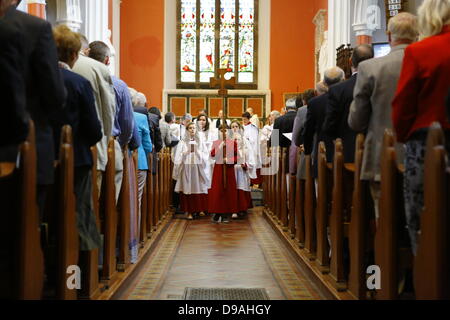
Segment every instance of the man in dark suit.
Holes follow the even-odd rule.
[[[28,132],[28,115],[27,117],[25,94],[26,94],[25,83],[23,72],[23,63],[19,58],[24,51],[23,37],[19,29],[12,25],[0,19],[0,94],[2,101],[2,116],[0,120],[0,161],[9,161],[14,162],[17,151],[17,145],[26,139]],[[7,157],[6,152],[6,148],[14,152],[8,152],[8,154],[14,153],[11,158]]]
[[[351,58],[352,66],[352,74],[351,78],[330,88],[325,120],[323,127],[324,132],[333,139],[341,138],[343,142],[344,154],[344,162],[349,163],[354,162],[355,143],[357,132],[353,131],[348,125],[348,117],[350,109],[350,106],[353,100],[353,93],[356,83],[358,66],[360,62],[373,58],[374,54],[373,49],[370,45],[358,45],[354,50]]]
[[[283,134],[292,133],[294,124],[295,118],[297,114],[297,108],[294,102],[293,104],[286,107],[287,113],[284,115],[277,118],[274,123],[274,130],[278,130],[279,138],[279,146],[283,148],[289,148],[291,145],[291,140],[284,136]]]
[[[9,0],[2,0],[9,4],[3,18],[5,23],[16,27],[22,35],[23,53],[16,58],[22,60],[26,91],[26,103],[27,109],[35,124],[36,133],[38,202],[41,212],[44,205],[46,187],[54,183],[54,172],[53,163],[55,156],[55,147],[53,141],[53,134],[50,117],[55,112],[61,110],[64,106],[66,94],[64,85],[58,65],[57,51],[53,38],[51,25],[46,21],[19,11],[15,8],[21,1]]]
[[[313,162],[313,171],[314,177],[317,177],[317,166],[318,146],[321,141],[325,142],[327,154],[327,161],[331,163],[333,156],[333,141],[323,132],[322,128],[325,118],[329,95],[328,92],[310,100],[307,107],[307,113],[305,125],[304,124],[303,138],[305,154],[308,155],[312,154]],[[325,85],[329,88],[344,80],[345,74],[341,68],[337,67],[333,67],[325,71],[324,78]]]

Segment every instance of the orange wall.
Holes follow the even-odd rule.
[[[303,91],[314,86],[314,36],[315,28],[312,21],[316,12],[314,2],[303,0],[271,0],[271,43],[270,88],[272,92],[272,109],[280,110],[283,106],[283,93],[294,92],[298,90]]]
[[[121,2],[121,62],[120,73],[121,77],[128,85],[145,94],[147,98],[149,106],[156,106],[162,108],[162,94],[164,79],[163,68],[164,60],[163,54],[164,50],[164,0],[129,0]]]
[[[301,91],[314,87],[314,35],[315,29],[312,19],[319,9],[327,7],[327,0],[271,0],[271,45],[270,88],[272,92],[272,108],[280,110],[283,105],[283,93]],[[130,0],[121,2],[121,77],[128,85],[145,94],[149,102],[149,106],[162,106],[162,94],[164,79],[164,0]]]

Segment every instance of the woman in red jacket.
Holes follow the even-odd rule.
[[[406,48],[402,70],[395,98],[392,107],[392,113],[393,125],[397,135],[398,142],[406,143],[404,191],[406,217],[412,245],[413,253],[416,254],[417,240],[417,234],[420,229],[420,216],[424,202],[423,197],[423,186],[424,164],[426,141],[428,127],[435,121],[440,122],[444,130],[450,130],[450,124],[447,119],[445,108],[445,98],[450,85],[450,0],[425,0],[419,10],[419,25],[422,41],[413,44]]]

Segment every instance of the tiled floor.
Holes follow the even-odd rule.
[[[255,210],[246,220],[233,221],[228,224],[212,224],[208,217],[189,222],[185,220],[175,220],[168,230],[142,272],[138,277],[135,286],[122,298],[135,299],[180,299],[186,287],[229,288],[265,288],[271,299],[320,299],[324,297],[309,279],[293,259],[285,246],[278,238],[262,216],[261,211]]]

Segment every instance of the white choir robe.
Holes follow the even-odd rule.
[[[200,141],[197,145],[197,142],[184,139],[178,143],[174,157],[173,179],[177,181],[175,187],[175,192],[182,193],[186,195],[197,194],[207,194],[209,186],[209,178],[207,175],[208,166],[209,154],[205,149],[205,145]],[[194,145],[195,150],[192,154],[190,151],[192,142]]]
[[[199,131],[198,134],[199,132],[200,141],[203,145],[201,150],[205,153],[204,156],[207,160],[206,159],[207,164],[205,168],[205,173],[208,179],[208,189],[212,188],[211,187],[213,173],[215,161],[211,156],[210,158],[210,153],[212,149],[213,142],[216,140],[216,136],[214,132],[211,129],[207,131]]]
[[[260,146],[259,129],[255,126],[253,124],[249,124],[245,126],[244,127],[244,138],[249,141],[251,146],[252,146],[251,151],[253,152],[253,156],[255,160],[256,169],[261,169],[262,167],[262,162],[260,150]]]
[[[257,175],[256,174],[256,162],[254,156],[254,152],[252,146],[248,140],[244,139],[243,141],[239,140],[238,142],[239,154],[241,160],[235,167],[235,172],[237,188],[238,190],[242,190],[247,192],[251,192],[250,183],[250,179],[256,179]],[[244,170],[240,164],[246,164],[248,170]]]

